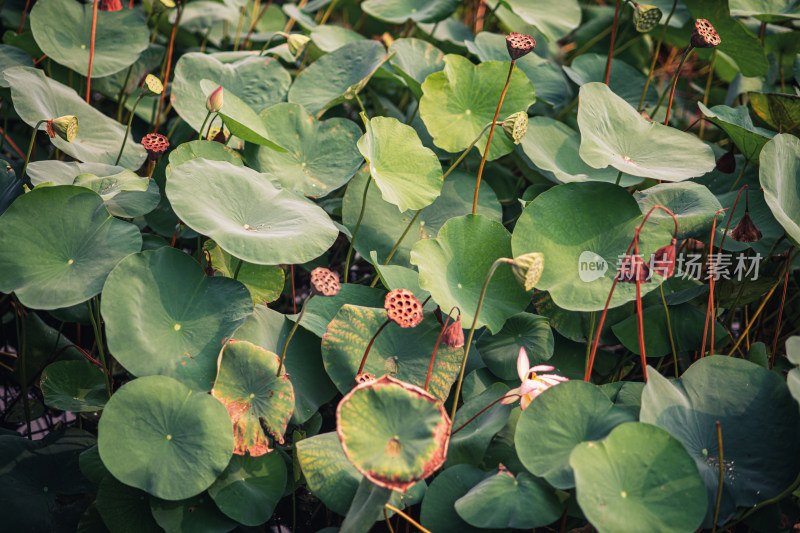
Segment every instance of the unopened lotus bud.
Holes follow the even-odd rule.
[[[415,327],[423,320],[423,312],[422,305],[412,292],[406,289],[396,289],[391,291],[386,295],[385,300],[384,307],[388,314],[388,318],[404,328]]]
[[[735,156],[732,150],[722,155],[719,159],[716,160],[716,169],[721,172],[727,174],[731,174],[735,172],[736,167],[736,163]]]
[[[220,86],[211,93],[209,95],[206,102],[206,109],[210,112],[219,112],[223,106],[223,88]]]
[[[152,13],[162,13],[177,6],[173,0],[153,0],[152,5]]]
[[[526,291],[533,289],[535,285],[539,280],[543,271],[544,263],[544,257],[542,253],[536,252],[531,252],[514,258],[511,264],[513,274],[519,283],[524,287]]]
[[[676,258],[676,239],[674,237],[670,244],[662,247],[653,254],[649,267],[653,271],[654,271],[660,275],[665,279],[672,277],[674,273]]]
[[[507,50],[512,60],[517,60],[534,50],[536,43],[534,39],[529,35],[513,32],[506,37]]]
[[[626,255],[621,262],[617,276],[618,281],[622,283],[648,283],[652,280],[649,269],[640,255]]]
[[[121,0],[100,0],[99,9],[101,11],[118,11],[122,10]]]
[[[709,21],[705,19],[697,19],[694,25],[694,29],[691,38],[691,45],[696,48],[708,48],[715,47],[721,44],[721,39]]]
[[[525,136],[528,126],[528,117],[527,112],[521,111],[508,116],[508,117],[502,121],[502,126],[504,131],[508,138],[512,140],[515,144],[519,144]]]
[[[78,125],[78,120],[76,116],[68,115],[47,121],[47,132],[51,138],[55,137],[57,135],[68,142],[72,142],[77,135]]]
[[[164,88],[163,84],[159,78],[149,73],[145,78],[142,84],[142,88],[144,93],[148,96],[155,96],[159,95],[163,92]]]
[[[762,234],[756,226],[749,215],[749,211],[746,210],[743,216],[731,233],[731,237],[738,242],[746,242],[748,243],[755,242],[761,239]]]
[[[160,156],[166,152],[170,145],[167,137],[158,133],[149,133],[142,140],[142,144],[148,154],[149,159],[152,161],[156,161]]]
[[[463,347],[465,342],[460,316],[453,322],[447,326],[442,336],[442,343],[449,347]]]
[[[633,19],[636,30],[643,33],[649,31],[658,24],[662,16],[661,10],[656,6],[644,4],[638,4],[635,6]]]
[[[290,53],[295,57],[299,55],[310,41],[310,38],[302,34],[290,34],[287,39],[287,42]]]
[[[311,272],[311,283],[314,294],[325,296],[334,296],[340,291],[340,282],[338,274],[326,268],[318,267]]]

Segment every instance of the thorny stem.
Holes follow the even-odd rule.
[[[284,343],[279,363],[278,369],[276,373],[276,377],[279,377],[281,373],[289,344],[303,317],[308,303],[314,295],[313,291],[305,300],[302,305],[299,316],[297,318]]]
[[[477,210],[478,195],[482,174],[488,154],[497,121],[504,98],[510,84],[510,82],[514,69],[516,60],[512,59],[509,70],[506,82],[500,97],[491,126],[487,142],[481,161],[479,168],[473,202],[472,214],[475,215]]]
[[[653,57],[651,63],[648,75],[640,99],[637,111],[641,111],[643,108],[645,97],[653,75],[660,50],[668,25],[677,7],[678,0],[674,0],[671,10],[665,22],[653,53]]]
[[[616,5],[614,17],[612,26],[610,43],[610,47],[605,71],[604,82],[607,86],[609,84],[611,65],[613,53],[615,39],[618,21],[618,16],[620,5],[620,0],[617,0]]]
[[[719,463],[718,466],[719,472],[718,483],[715,506],[713,518],[712,533],[716,533],[717,524],[721,503],[724,480],[723,447],[720,421],[716,421],[716,429],[718,448],[719,453],[718,458]]]
[[[522,396],[517,393],[510,393],[512,394],[503,395],[490,403],[479,411],[456,429],[451,432],[451,436],[455,434],[465,427],[474,420],[489,409],[495,405],[503,400],[514,397],[518,398]]]
[[[145,93],[140,93],[135,102],[130,113],[128,122],[125,134],[117,157],[114,165],[118,165],[122,156],[127,139],[130,133],[131,128],[133,119],[135,115],[135,111],[139,103],[143,97]]]
[[[371,176],[368,175],[362,198],[362,203],[360,213],[350,241],[346,258],[343,283],[348,283],[351,256],[353,251],[354,245],[365,211],[368,189],[372,180]]]
[[[774,367],[774,362],[781,325],[784,308],[786,302],[787,286],[788,288],[790,267],[791,247],[787,253],[787,263],[786,263],[781,301],[772,345],[772,349],[770,355],[770,368]]]
[[[444,333],[447,329],[448,323],[454,310],[458,310],[459,316],[460,318],[460,309],[455,305],[450,311],[442,327],[433,350],[425,383],[424,390],[428,391],[429,384],[433,369],[436,355],[438,348]]]
[[[674,94],[681,70],[683,65],[689,54],[690,54],[694,47],[690,44],[687,48],[682,57],[674,76],[672,85],[671,87],[669,100],[664,125],[667,126],[669,125],[669,120],[672,106],[673,102]]]
[[[407,514],[401,510],[388,503],[384,504],[384,509],[388,509],[392,511],[401,516],[416,527],[420,531],[424,533],[432,533],[416,521]],[[388,521],[388,514],[387,516],[387,523]]]
[[[512,264],[514,260],[507,258],[498,258],[491,266],[484,281],[477,306],[475,312],[474,318],[465,344],[463,357],[454,397],[450,419],[454,420],[457,408],[469,352],[472,341],[477,324],[479,315],[488,285],[496,269],[502,264]]]
[[[711,326],[710,355],[713,355],[714,343],[715,339],[714,328],[716,320],[716,316],[712,316],[714,308],[714,290],[715,286],[716,260],[713,253],[714,247],[714,240],[716,229],[716,224],[717,216],[729,208],[724,208],[717,211],[714,217],[710,240],[710,252],[711,256],[709,259],[713,262],[709,264],[709,294],[702,341],[700,353],[700,358],[704,357],[705,351],[705,344],[708,331],[709,320],[711,320]]]
[[[366,349],[358,370],[357,375],[361,374],[365,365],[368,355],[373,345],[376,338],[381,332],[391,321],[388,317],[372,337]]]
[[[25,161],[19,179],[24,182],[24,180],[32,151],[35,142],[36,134],[40,125],[47,122],[47,120],[41,120],[34,126],[32,135],[27,152],[25,157]]]
[[[88,66],[86,98],[86,103],[90,105],[91,87],[91,83],[93,60],[95,46],[96,28],[98,12],[98,5],[100,0],[94,0],[91,35],[90,42],[90,50]]]

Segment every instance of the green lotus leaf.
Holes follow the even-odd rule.
[[[347,100],[352,100],[367,84],[372,75],[390,58],[381,44],[372,40],[359,40],[345,45],[315,61],[297,76],[288,93],[288,101],[300,104],[318,118],[328,109]]]
[[[367,478],[361,480],[339,531],[343,533],[368,533],[376,520],[376,514],[380,518],[393,492],[388,488],[377,485]]]
[[[709,117],[711,121],[725,131],[744,156],[752,163],[758,162],[760,153],[766,143],[775,136],[775,132],[755,126],[745,106],[734,108],[722,105],[717,105],[710,109],[698,102],[698,107],[705,116]]]
[[[529,529],[547,525],[557,520],[562,513],[562,505],[554,489],[525,471],[516,476],[502,466],[499,471],[487,477],[455,502],[455,510],[461,518],[471,525],[480,528],[504,528]]]
[[[706,484],[708,507],[703,527],[712,527],[719,477],[718,445],[716,423],[720,423],[722,435],[724,480],[718,525],[729,521],[738,507],[750,507],[776,496],[790,485],[800,471],[800,457],[796,452],[800,443],[800,413],[782,377],[749,361],[725,356],[712,356],[699,359],[678,379],[670,381],[651,368],[648,373],[648,381],[642,396],[641,421],[660,426],[680,441],[693,459]]]
[[[336,388],[325,373],[321,355],[319,339],[312,334],[299,328],[294,334],[288,346],[284,366],[294,389],[295,401],[292,423],[298,424],[303,423],[310,419],[320,406],[331,400],[336,393]],[[263,306],[257,305],[253,314],[248,317],[235,333],[234,339],[248,341],[264,349],[277,354],[282,353],[285,340],[293,325],[290,319],[279,313]],[[307,307],[303,322],[309,316],[311,304],[316,300],[329,300],[329,298],[314,298]],[[347,287],[359,287],[354,285],[344,285],[342,291]]]
[[[444,68],[444,53],[433,45],[423,40],[411,38],[401,38],[393,41],[389,48],[389,52],[394,54],[389,62],[392,67],[401,77],[418,100],[422,95],[421,85],[429,74],[440,71]]]
[[[474,176],[455,170],[444,180],[439,197],[430,205],[424,208],[391,259],[389,264],[409,266],[410,253],[414,244],[420,240],[435,237],[445,222],[451,218],[471,213],[476,180]],[[412,210],[402,213],[394,206],[384,200],[379,189],[371,184],[367,194],[364,217],[353,247],[364,257],[369,257],[371,251],[376,251],[378,260],[383,263],[416,213]],[[351,181],[346,190],[342,209],[344,224],[352,231],[355,227],[361,210],[364,190],[369,175],[366,166]],[[502,221],[502,208],[488,182],[484,182],[480,187],[477,214],[498,222]]]
[[[384,305],[386,290],[353,284],[343,284],[338,294],[331,297],[315,298],[307,304],[306,311],[301,321],[300,325],[317,336],[322,338],[326,331],[329,324],[341,308],[346,304],[360,305],[372,307],[380,307]],[[293,315],[291,319],[296,320],[298,315]]]
[[[31,183],[35,186],[48,182],[57,185],[72,185],[79,174],[92,174],[100,176],[107,176],[119,173],[126,169],[122,167],[101,163],[83,163],[75,161],[68,162],[55,160],[44,160],[30,163],[27,170],[27,176],[31,179]]]
[[[469,420],[469,424],[452,434],[448,449],[446,468],[450,468],[457,464],[470,464],[474,466],[479,466],[492,439],[505,425],[508,420],[512,406],[496,403],[487,410],[481,413],[482,410],[506,394],[510,388],[502,383],[493,383],[489,388],[480,394],[469,399],[458,409],[453,424],[454,430],[460,428]]]
[[[322,501],[326,507],[341,515],[346,514],[355,495],[362,477],[359,472],[346,457],[335,432],[329,432],[313,436],[302,440],[297,443],[297,457],[308,486],[312,493]]]
[[[206,104],[207,94],[199,84],[205,79],[214,83],[212,90],[222,85],[224,105],[228,103],[228,95],[235,96],[257,114],[271,106],[285,101],[292,78],[276,59],[249,55],[242,57],[236,56],[231,62],[229,54],[206,54],[195,52],[183,54],[175,65],[175,73],[170,100],[181,118],[198,133],[207,114]]]
[[[619,425],[603,441],[580,443],[570,455],[570,463],[575,473],[577,499],[582,511],[599,533],[632,533],[644,530],[666,533],[677,533],[696,530],[702,521],[707,506],[703,500],[704,486],[703,480],[681,443],[663,429],[647,424],[633,422]]]
[[[417,482],[429,476],[443,464],[446,458],[450,429],[450,421],[441,402],[419,387],[385,375],[376,380],[361,384],[344,396],[336,409],[337,431],[346,456],[365,477],[380,487],[404,492]]]
[[[155,180],[139,176],[129,170],[123,170],[122,172],[112,175],[99,176],[89,173],[82,173],[75,177],[74,185],[88,188],[98,193],[102,198],[109,213],[115,216],[125,218],[135,218],[146,214],[155,209],[161,198],[158,187]]]
[[[776,93],[766,93],[748,92],[748,98],[753,109],[758,116],[773,128],[781,133],[797,134],[800,127],[800,96]]]
[[[334,51],[349,43],[365,39],[361,34],[343,27],[330,25],[321,25],[313,28],[309,35],[314,44],[321,50],[326,53]]]
[[[111,98],[117,99],[121,91],[125,94],[132,95],[136,92],[142,81],[148,73],[155,72],[161,65],[167,48],[162,44],[156,43],[150,43],[148,47],[141,53],[137,61],[129,67],[130,75],[127,68],[114,74],[95,79],[93,76],[91,89]],[[136,112],[139,117],[142,111],[146,112],[148,121],[152,112],[152,107],[148,109],[143,109]],[[131,109],[134,101],[129,98],[125,105],[126,109]]]
[[[595,182],[583,183],[572,183],[556,186],[537,196],[525,209],[517,222],[512,240],[513,258],[531,252],[543,252],[545,259],[544,270],[536,288],[548,290],[557,306],[572,311],[595,311],[603,309],[616,273],[619,259],[626,251],[641,220],[642,214],[636,202],[623,188],[610,184]],[[658,248],[670,243],[672,233],[658,226],[647,224],[640,234],[640,253],[647,261]],[[615,307],[635,299],[636,285],[621,283],[616,286],[610,307]],[[654,271],[652,281],[641,285],[643,295],[657,287],[660,279]],[[569,225],[563,223],[564,213],[570,213]]]
[[[207,253],[205,267],[212,270],[214,274],[236,279],[245,285],[250,292],[254,305],[259,304],[265,305],[277,299],[282,293],[285,282],[285,275],[283,269],[277,266],[247,263],[233,257],[217,245],[214,241],[209,239],[203,245],[203,250]]]
[[[26,349],[24,361],[17,357],[14,362],[14,378],[20,383],[24,374],[29,379],[37,374],[54,361],[53,357],[59,354],[55,361],[64,361],[85,360],[83,354],[73,346],[72,341],[61,332],[51,327],[41,319],[37,313],[28,313],[21,325],[25,326],[26,338]],[[88,310],[88,305],[80,304],[80,308]]]
[[[331,246],[338,235],[338,231],[324,211],[312,202],[286,190],[278,189],[268,178],[248,168],[235,166],[227,162],[215,161],[199,158],[173,168],[165,190],[173,208],[182,221],[198,232],[208,236],[231,255],[251,263],[270,265],[304,263],[321,255]]]
[[[66,154],[80,161],[95,163],[115,164],[125,132],[126,127],[89,105],[71,88],[45,76],[42,70],[25,67],[16,67],[5,70],[3,75],[10,86],[14,107],[22,120],[32,127],[42,120],[68,115],[77,116],[79,123],[79,130],[73,142],[68,142],[57,136],[49,140],[53,145]],[[129,138],[119,163],[121,167],[134,169],[139,168],[146,158],[146,153],[142,146]]]
[[[57,361],[47,366],[42,373],[41,380],[41,387],[45,403],[49,407],[65,411],[78,412],[89,412],[101,410],[108,399],[103,372],[96,367],[85,361]]]
[[[706,187],[693,182],[683,182],[679,183],[663,183],[638,192],[635,196],[643,213],[648,213],[655,205],[660,205],[669,209],[674,213],[678,221],[678,229],[677,238],[679,242],[688,238],[701,239],[708,238],[716,213],[722,206],[716,196]],[[648,225],[655,223],[661,226],[668,231],[674,231],[675,227],[673,218],[667,213],[660,209],[654,209],[648,220]]]
[[[165,170],[165,174],[167,181],[171,177],[172,169],[194,159],[202,159],[226,162],[239,167],[245,166],[241,155],[236,151],[218,142],[199,140],[193,140],[179,145],[169,153],[168,164]]]
[[[423,526],[438,533],[474,533],[483,530],[469,525],[457,513],[454,505],[456,501],[466,494],[486,476],[485,472],[475,467],[465,464],[460,464],[446,469],[434,478],[429,487],[422,505],[420,513],[420,520]]]
[[[646,76],[626,62],[615,58],[612,62],[608,87],[617,95],[626,101],[630,105],[638,108],[642,92],[646,82]],[[607,59],[607,55],[591,54],[581,54],[570,65],[564,67],[565,74],[579,87],[591,82],[604,82]],[[658,92],[652,84],[650,84],[644,102],[644,106],[654,106],[658,100]]]
[[[589,181],[599,181],[615,183],[619,174],[615,168],[611,167],[596,169],[586,164],[579,156],[580,138],[579,133],[563,123],[549,117],[536,117],[529,118],[528,131],[520,144],[522,150],[535,166],[547,176],[551,173],[557,183],[563,183]],[[643,178],[634,176],[623,174],[619,184],[625,188],[641,182]]]
[[[552,357],[554,346],[554,337],[547,318],[529,313],[520,313],[509,318],[505,323],[502,329],[495,335],[483,335],[477,343],[477,347],[482,358],[494,375],[506,380],[514,380],[518,379],[517,364],[517,358],[521,347],[525,348],[532,365],[545,362]]]
[[[104,464],[119,481],[163,499],[176,500],[192,497],[209,487],[225,469],[231,457],[234,445],[230,419],[224,406],[209,395],[193,389],[167,376],[148,376],[134,380],[119,388],[108,402],[98,425],[98,449]]]
[[[146,492],[122,483],[110,475],[106,475],[100,482],[97,492],[96,511],[102,519],[101,524],[108,531],[140,531],[144,533],[160,533],[164,531],[155,520],[150,509],[150,499]]]
[[[100,196],[82,187],[58,186],[37,189],[16,199],[0,218],[0,240],[5,244],[0,251],[0,292],[15,292],[23,305],[37,309],[55,309],[81,303],[99,294],[109,273],[122,258],[141,249],[141,236],[135,225],[112,218],[104,207]]]
[[[363,371],[376,376],[387,374],[415,385],[424,386],[433,350],[442,327],[432,314],[426,314],[424,321],[414,328],[402,328],[395,324],[388,325],[375,340],[364,367]],[[322,340],[322,355],[326,370],[340,392],[347,393],[355,385],[355,377],[370,339],[386,319],[386,312],[382,309],[373,309],[345,304],[330,323]],[[440,343],[431,377],[429,391],[443,402],[447,397],[451,386],[456,379],[464,349],[449,347]]]
[[[131,254],[118,264],[110,274],[103,290],[101,311],[105,322],[108,346],[114,356],[128,371],[137,376],[164,375],[172,377],[196,390],[210,391],[217,373],[217,359],[223,344],[252,311],[252,301],[246,288],[240,282],[222,277],[207,277],[202,268],[192,257],[173,248],[168,248]],[[139,324],[138,328],[131,328],[132,323]]]
[[[96,444],[80,453],[79,458],[79,465],[81,473],[94,484],[99,484],[109,473],[103,464]]]
[[[286,373],[276,376],[279,360],[278,355],[246,341],[232,341],[228,342],[223,350],[217,378],[211,393],[224,404],[233,422],[234,440],[234,454],[243,455],[247,452],[251,457],[258,457],[271,451],[266,431],[279,443],[284,443],[283,436],[294,409],[294,390]]]
[[[731,14],[735,16],[755,16],[758,20],[767,21],[780,21],[795,18],[800,18],[800,11],[794,1],[788,0],[730,0],[730,6]]]
[[[695,136],[645,119],[633,107],[611,91],[604,83],[591,82],[581,86],[578,119],[581,136],[580,156],[586,163],[595,168],[613,167],[628,174],[666,181],[678,181],[701,176],[715,168],[715,160],[712,149]]]
[[[283,495],[287,481],[287,469],[284,461],[277,450],[255,458],[249,455],[234,455],[226,469],[208,489],[208,493],[222,512],[229,517],[244,525],[253,526],[261,525],[271,517],[277,504]]]
[[[9,86],[8,82],[3,78],[2,74],[6,69],[19,66],[28,67],[34,67],[33,58],[25,51],[17,47],[3,44],[4,45],[0,45],[0,87],[4,88],[8,88]]]
[[[433,151],[423,146],[415,130],[392,117],[376,117],[370,120],[365,119],[366,133],[357,142],[358,149],[367,161],[372,178],[381,192],[384,200],[397,206],[401,212],[411,209],[419,210],[429,205],[440,195],[443,182],[441,164]]]
[[[793,336],[786,340],[785,346],[787,353],[787,357],[792,364],[796,365],[800,365],[800,336]],[[800,403],[800,368],[792,368],[787,375],[787,385],[793,397]]]
[[[376,253],[373,250],[370,254],[370,258],[378,274],[382,283],[388,290],[392,290],[400,288],[410,290],[419,301],[425,301],[431,294],[427,291],[423,290],[419,287],[418,276],[418,272],[410,268],[393,265],[382,265],[378,262]],[[433,309],[439,306],[428,304],[424,306]]]
[[[598,387],[582,381],[569,381],[547,389],[532,401],[522,413],[516,426],[515,443],[519,458],[526,469],[535,475],[544,477],[554,487],[565,490],[574,487],[573,470],[569,463],[570,454],[576,446],[584,442],[602,439],[615,427],[622,423],[635,420],[635,415],[614,405]]]
[[[797,137],[787,134],[780,134],[765,145],[761,153],[759,179],[764,192],[764,197],[773,214],[796,246],[800,241],[800,141]]]
[[[556,41],[577,27],[581,21],[581,9],[577,0],[567,0],[555,3],[545,0],[506,0],[507,6],[526,23],[534,26],[551,41]],[[546,46],[543,42],[542,46]]]
[[[443,71],[430,74],[422,85],[423,95],[419,102],[419,113],[432,137],[436,146],[450,152],[460,152],[470,146],[486,125],[493,121],[498,101],[508,75],[508,62],[490,61],[475,65],[466,58],[458,55],[449,54],[444,57],[445,66]],[[512,74],[509,86],[500,111],[499,120],[518,111],[526,111],[535,100],[533,86],[522,71],[515,70]],[[487,159],[493,160],[511,152],[515,144],[503,134],[493,136]],[[488,128],[475,145],[482,155],[486,147],[489,132]]]
[[[278,152],[265,147],[248,145],[245,154],[251,167],[265,174],[286,188],[315,198],[325,196],[347,183],[364,162],[356,146],[362,130],[353,122],[343,118],[334,118],[323,121],[316,120],[299,104],[281,103],[262,111],[260,116],[275,142],[286,148],[289,152]]]
[[[91,72],[93,77],[104,77],[120,71],[136,62],[149,43],[149,31],[141,15],[136,11],[125,9],[118,11],[94,11],[92,3],[84,4],[71,0],[40,0],[31,8],[30,17],[31,29],[36,42],[44,53],[54,61],[71,69],[84,76],[89,72],[90,42],[94,42],[94,53]],[[93,32],[93,16],[97,17],[95,32]]]
[[[167,533],[180,533],[186,531],[190,531],[198,533],[226,533],[236,528],[236,523],[221,512],[212,499],[207,494],[201,494],[191,498],[175,501],[162,500],[154,497],[150,497],[150,509],[153,517],[159,526]]]
[[[460,4],[459,0],[366,0],[361,7],[368,14],[380,20],[391,23],[402,24],[409,20],[415,23],[421,22],[426,23],[438,22],[447,18],[453,13]]]
[[[424,239],[415,244],[411,252],[411,262],[418,266],[420,274],[420,287],[430,292],[434,300],[443,309],[449,310],[455,305],[461,309],[462,321],[467,324],[473,323],[481,291],[487,274],[494,261],[502,257],[511,257],[510,235],[501,224],[480,215],[468,215],[449,219],[442,227],[436,239]],[[530,301],[530,295],[518,284],[509,266],[501,265],[492,277],[485,295],[476,327],[488,326],[493,333],[499,332],[508,318],[523,311]]]

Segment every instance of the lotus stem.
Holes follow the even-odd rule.
[[[452,407],[451,416],[451,421],[454,420],[457,408],[470,348],[480,312],[487,288],[490,281],[497,268],[502,264],[512,264],[514,260],[502,257],[494,261],[490,268],[484,281],[476,309],[474,318],[466,341],[458,380]]]
[[[668,126],[675,91],[680,72],[684,63],[688,56],[694,48],[691,43],[687,48],[682,57],[679,63],[678,67],[674,76],[670,92],[670,95],[664,125]]]
[[[715,48],[713,52],[709,67],[708,77],[706,82],[705,89],[703,97],[703,105],[707,105],[709,97],[710,90],[713,79],[713,74],[718,50]],[[699,139],[702,140],[704,133],[706,121],[705,120],[701,120],[699,135]]]
[[[313,291],[304,301],[301,307],[300,313],[285,340],[280,359],[276,377],[280,377],[286,355],[289,343],[296,331],[304,315],[308,303],[314,295]]]
[[[406,519],[410,523],[416,527],[420,532],[427,533],[431,533],[431,532],[401,510],[386,502],[384,509],[388,509],[392,511]]]
[[[450,433],[451,437],[477,418],[479,416],[492,407],[503,400],[515,397],[519,398],[521,394],[513,393],[512,394],[504,395],[498,398],[483,408],[477,413],[471,417],[464,423],[455,430]]]
[[[493,121],[492,121],[487,142],[481,161],[478,172],[473,204],[472,214],[475,215],[477,210],[478,195],[482,174],[488,154],[493,135],[504,97],[508,89],[515,65],[516,60],[512,58],[510,65],[509,72],[496,109]]]
[[[213,111],[208,111],[203,123],[202,124],[199,133],[198,140],[202,140],[203,138],[203,133],[205,130],[206,125],[209,119],[213,113]],[[210,125],[209,127],[209,132],[210,130]]]
[[[24,164],[20,176],[20,180],[24,182],[24,180],[34,144],[35,142],[36,134],[40,125],[47,122],[47,120],[39,120],[34,127],[30,142],[27,151],[25,158]]]
[[[293,313],[297,313],[296,306],[295,283],[294,264],[290,265],[291,284],[292,292],[292,299]]]
[[[716,420],[716,431],[718,447],[718,466],[719,474],[714,513],[713,518],[712,533],[716,533],[717,525],[721,504],[724,480],[723,448],[723,443],[722,439],[721,426],[720,422]]]
[[[91,34],[90,43],[90,50],[88,66],[87,81],[86,103],[90,104],[92,70],[94,53],[95,47],[96,27],[98,11],[98,5],[100,0],[95,0],[93,3],[93,13]]]
[[[319,25],[323,25],[326,23],[338,1],[339,0],[332,0],[319,23]]]
[[[672,352],[673,358],[675,377],[679,377],[678,363],[676,346],[675,345],[671,323],[669,311],[666,301],[663,288],[663,282],[659,287],[660,289],[661,297],[665,312],[667,326],[670,344]]]
[[[87,302],[90,319],[93,329],[101,365],[102,365],[105,381],[107,393],[110,399],[112,392],[112,386],[105,356],[104,344],[102,334],[102,330],[100,320],[100,313],[99,302],[97,302],[94,310],[90,298]],[[96,310],[97,316],[95,316],[95,308]]]
[[[648,75],[640,99],[637,111],[641,111],[643,108],[645,97],[653,75],[660,50],[668,25],[676,9],[678,0],[674,0],[671,10],[666,19],[655,48]]]
[[[402,234],[399,238],[385,260],[381,265],[387,265],[393,256],[399,248],[400,245],[416,221],[421,212],[421,208],[415,214],[410,221]],[[377,273],[370,285],[371,289],[375,287],[380,276]]]
[[[424,389],[427,393],[434,365],[436,354],[442,338],[445,331],[447,329],[448,323],[454,310],[458,309],[459,315],[460,317],[460,309],[456,306],[451,309],[442,327],[439,335],[436,342],[431,358],[425,384]]]
[[[617,0],[611,33],[610,47],[606,67],[604,81],[605,85],[609,85],[610,73],[615,39],[618,21],[618,16],[620,5],[620,0]]]
[[[22,13],[22,18],[20,24],[16,33],[17,35],[21,34],[22,30],[23,30],[27,15],[30,5],[30,0],[26,0],[26,3]],[[96,6],[95,8],[95,14],[96,12]]]
[[[130,77],[133,66],[132,64],[127,71],[126,76],[119,93],[118,98],[117,120],[121,122],[122,112],[124,105],[124,100],[127,96],[126,91],[127,87]]]
[[[350,241],[346,258],[343,283],[348,283],[349,277],[350,262],[355,240],[357,236],[365,211],[368,189],[372,180],[371,176],[368,175],[362,198],[362,203],[360,213]]]
[[[234,51],[239,51],[239,46],[240,38],[243,27],[246,8],[246,4],[241,7],[240,12],[235,38],[234,47]]]
[[[636,299],[637,321],[637,330],[640,353],[643,374],[644,382],[647,383],[647,365],[644,338],[643,323],[643,316],[641,290],[641,282],[640,277],[637,273],[635,282],[636,286]],[[637,229],[634,239],[634,250],[635,258],[639,256],[639,229]]]
[[[749,160],[745,157],[743,165],[741,170],[735,181],[732,186],[729,192],[731,192],[737,188],[749,163]]]
[[[382,331],[391,321],[388,317],[372,337],[368,344],[358,370],[357,375],[361,374],[365,365],[367,358],[372,347],[377,337]]]
[[[144,93],[142,92],[137,98],[130,113],[125,135],[124,135],[120,150],[115,162],[115,165],[118,165],[121,159],[127,139],[129,135],[136,108],[143,97]]]
[[[175,36],[181,20],[184,4],[179,0],[177,0],[177,13],[176,20],[172,28],[167,54],[165,58],[165,64],[162,79],[165,87],[160,96],[154,129],[156,132],[160,126],[161,114],[166,93],[166,86],[168,82],[171,69],[172,56],[174,47]]]
[[[714,218],[710,240],[710,260],[713,260],[713,264],[710,264],[709,295],[705,320],[702,344],[701,343],[700,358],[704,357],[705,351],[705,345],[709,321],[711,318],[711,350],[710,355],[713,355],[714,343],[715,338],[714,327],[716,320],[716,316],[711,317],[714,309],[714,297],[716,262],[713,255],[714,247],[714,239],[716,228],[716,220],[718,215],[729,208],[724,208],[717,211]]]
[[[24,309],[15,294],[14,297],[15,320],[18,343],[18,348],[20,375],[20,383],[24,414],[28,439],[32,440],[32,436],[30,412],[30,401],[28,395],[27,362],[27,339]]]
[[[781,328],[782,318],[786,300],[787,289],[789,281],[791,247],[787,255],[787,262],[785,268],[781,301],[779,308],[778,316],[772,345],[772,349],[770,353],[770,368],[774,367],[774,360]]]
[[[233,278],[234,280],[238,280],[238,276],[240,272],[242,266],[244,262],[242,259],[239,259],[237,266],[235,270]]]

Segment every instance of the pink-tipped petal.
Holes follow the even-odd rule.
[[[551,374],[543,374],[537,376],[537,378],[547,383],[554,385],[562,382],[569,381],[569,379],[559,375]]]
[[[525,381],[526,378],[530,370],[530,363],[526,352],[524,347],[520,347],[519,353],[517,361],[517,365],[518,375],[521,381]]]
[[[529,369],[531,370],[538,373],[539,372],[547,372],[552,371],[555,369],[553,366],[547,365],[538,365],[531,368]]]
[[[510,390],[506,393],[506,397],[499,403],[503,404],[509,404],[514,403],[519,400],[519,399],[522,394],[519,387],[514,389]]]

